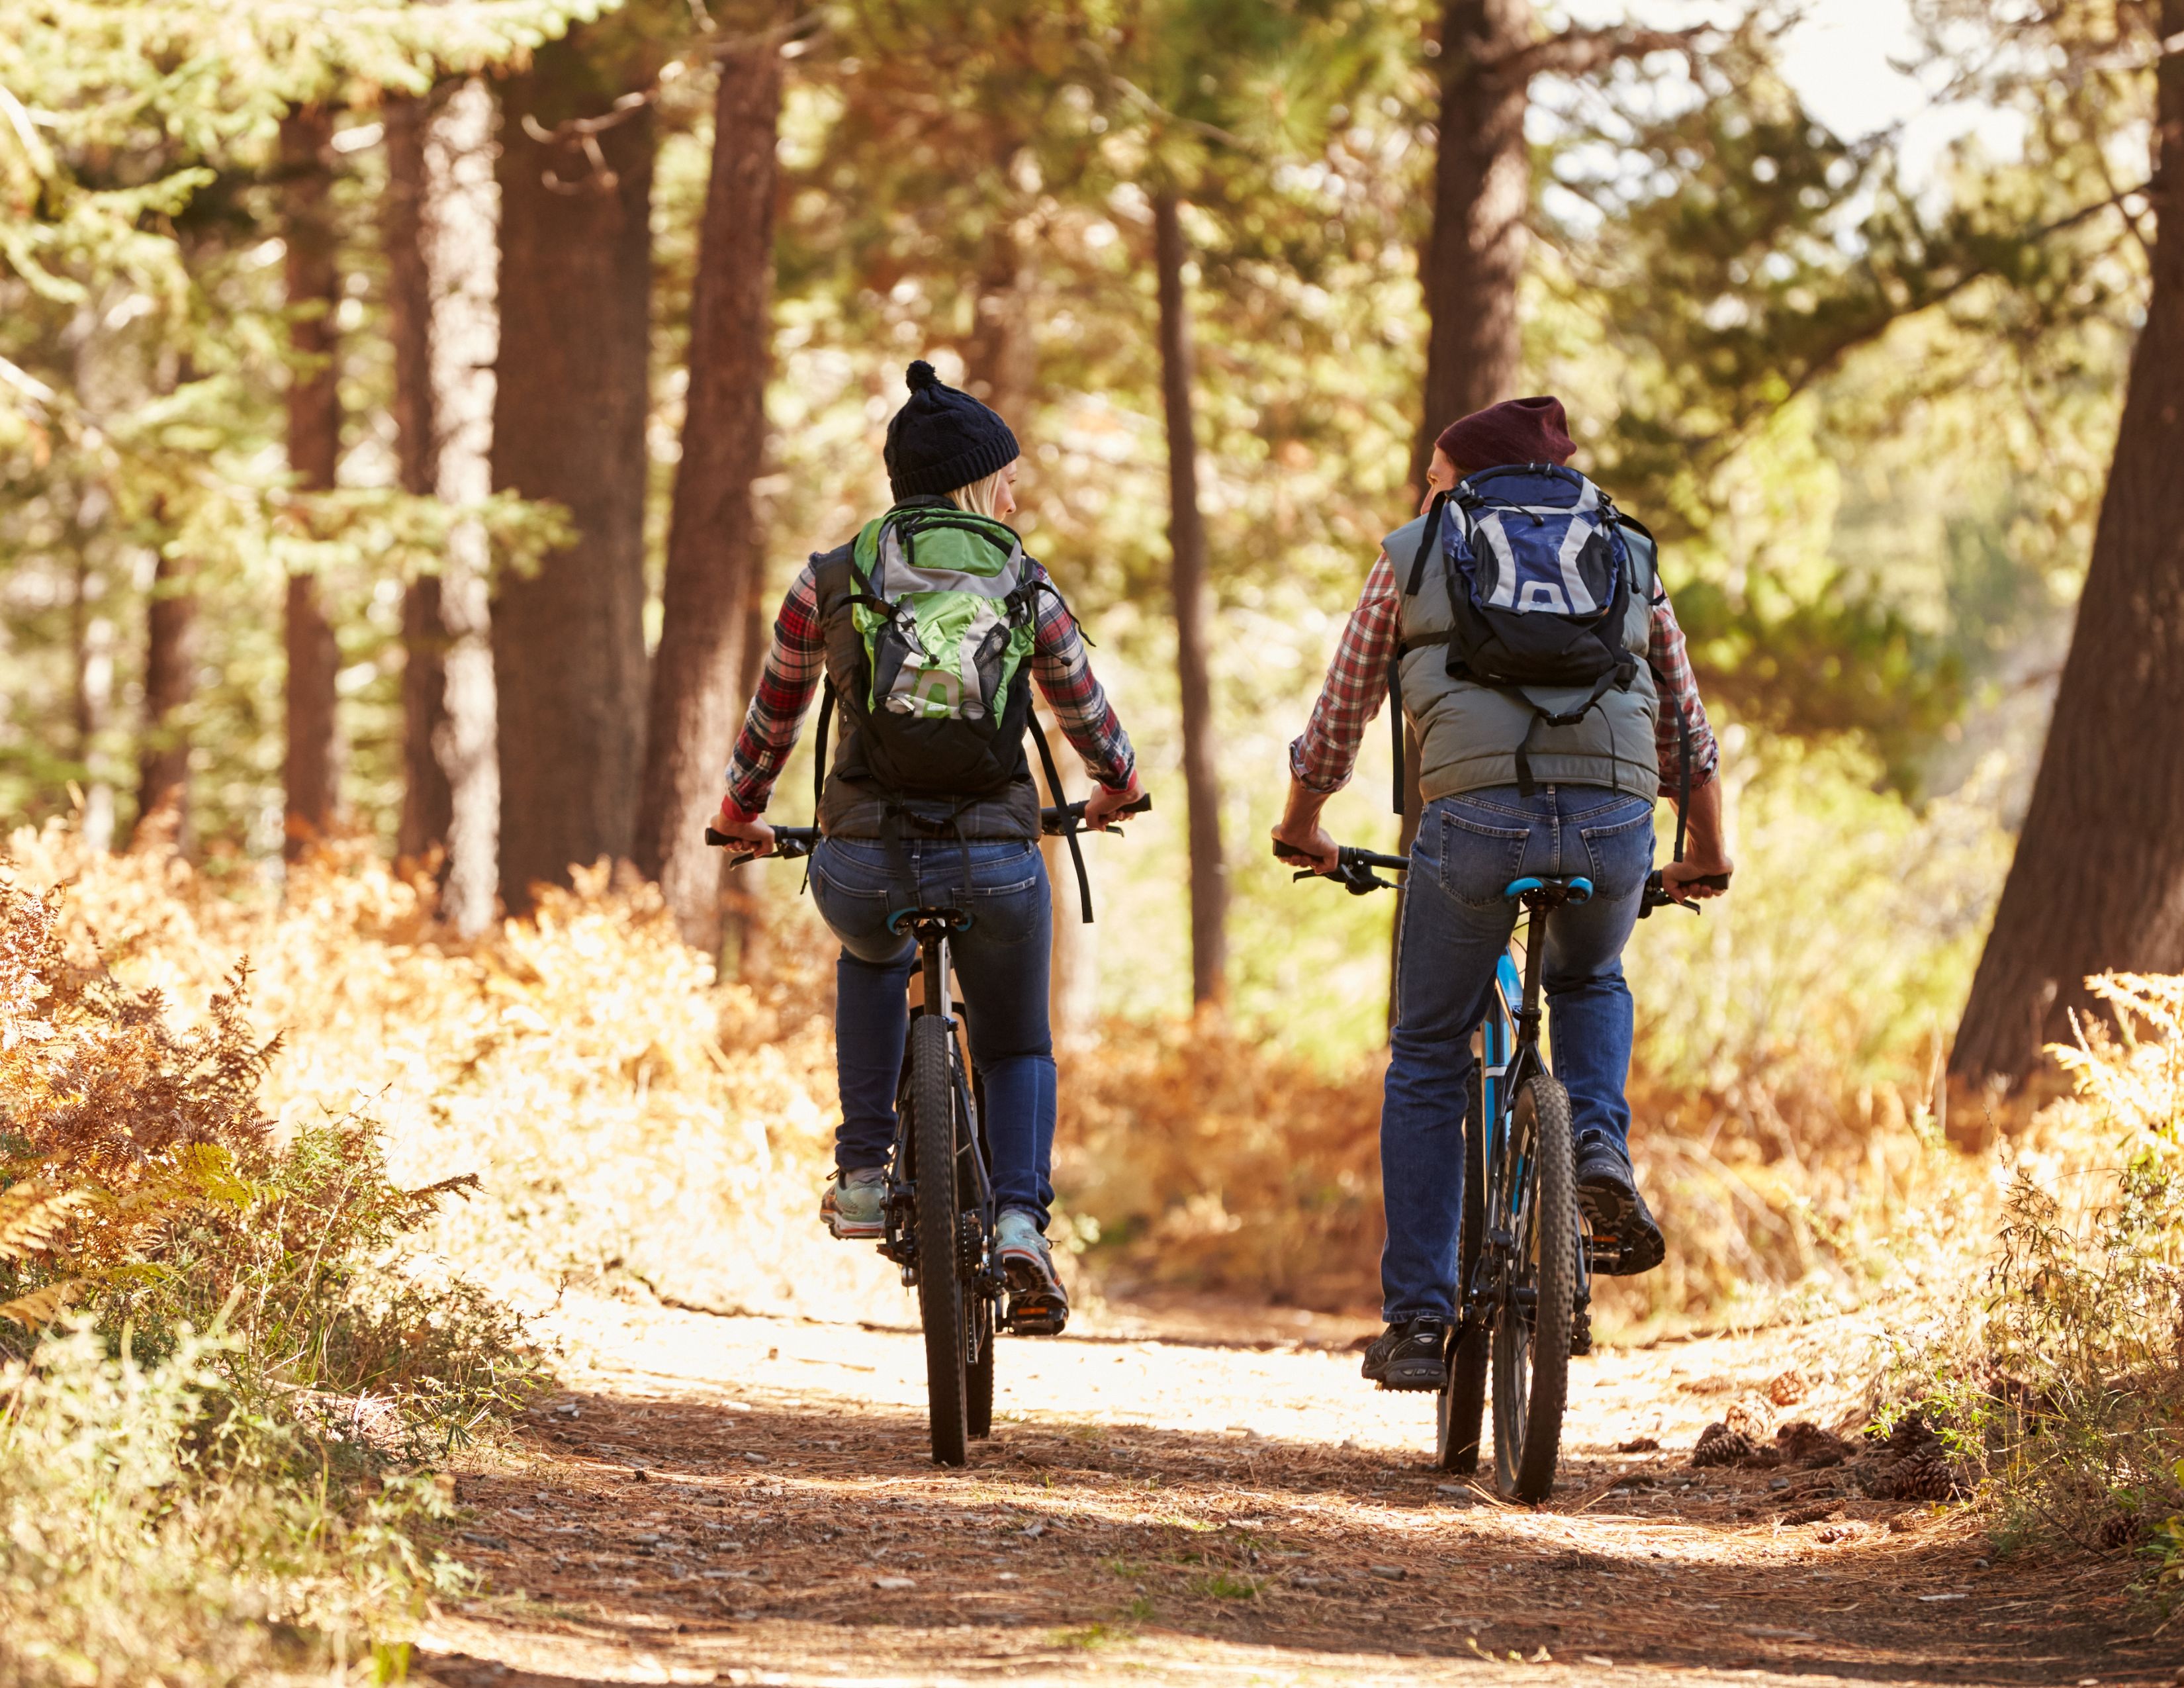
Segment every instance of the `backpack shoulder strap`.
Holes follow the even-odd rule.
[[[814,741],[814,811],[815,822],[819,811],[828,773],[828,754],[829,732],[837,702],[837,693],[831,677],[822,676],[822,699]]]
[[[1050,744],[1038,718],[1036,706],[1028,709],[1026,719],[1039,758],[1047,788],[1057,805],[1067,808],[1067,799]],[[1068,847],[1079,889],[1082,924],[1094,923],[1094,911],[1088,873],[1082,854],[1076,821],[1066,817],[1061,831]]]

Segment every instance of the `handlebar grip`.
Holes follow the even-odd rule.
[[[1068,805],[1046,807],[1040,811],[1041,833],[1050,835],[1059,835],[1084,822],[1087,801],[1080,800]],[[1152,807],[1151,794],[1143,793],[1130,803],[1111,813],[1108,818],[1111,823],[1124,817],[1149,812]]]

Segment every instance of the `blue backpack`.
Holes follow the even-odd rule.
[[[1622,526],[1644,529],[1618,513],[1610,498],[1585,476],[1559,465],[1534,464],[1493,468],[1474,475],[1434,500],[1410,573],[1405,595],[1418,592],[1429,560],[1438,558],[1445,572],[1453,623],[1449,632],[1406,641],[1400,654],[1432,643],[1446,643],[1448,675],[1518,695],[1535,712],[1534,725],[1574,726],[1610,691],[1631,686],[1641,659],[1624,643],[1634,569]],[[1550,709],[1531,694],[1533,688],[1580,688],[1589,694],[1574,709]],[[1529,734],[1516,753],[1520,784],[1529,793]]]

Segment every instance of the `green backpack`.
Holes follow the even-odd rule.
[[[1036,646],[1038,598],[1055,592],[1005,523],[949,506],[922,504],[893,510],[864,526],[850,549],[851,618],[861,643],[865,670],[854,693],[838,700],[857,727],[863,773],[888,791],[917,800],[931,819],[1004,790],[1028,772],[1022,740],[1029,731],[1050,791],[1061,789],[1053,756],[1031,706],[1029,660]],[[822,802],[828,771],[827,731],[837,698],[831,677],[826,685],[818,727],[816,779]],[[1092,920],[1091,897],[1073,823],[1061,827],[1078,877],[1084,920]]]
[[[949,507],[919,506],[893,510],[864,526],[851,546],[851,614],[866,658],[859,695],[842,699],[860,727],[860,746],[878,783],[904,796],[961,800],[996,794],[1024,772],[1023,738],[1030,716],[1028,660],[1036,641],[1036,599],[1047,587],[1011,529],[1000,521]]]

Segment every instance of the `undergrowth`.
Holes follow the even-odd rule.
[[[2016,1164],[2003,1203],[1997,1245],[1981,1291],[1963,1314],[1897,1355],[1879,1391],[1897,1412],[1920,1412],[1946,1438],[1966,1479],[1982,1485],[2004,1538],[2045,1537],[2089,1552],[2149,1557],[2149,1583],[2168,1596],[2184,1592],[2184,978],[2114,976],[2091,982],[2114,1019],[2083,1024],[2076,1044],[2052,1051],[2074,1079],[2077,1094],[2044,1110]],[[2084,1145],[2098,1143],[2106,1152],[2090,1159]],[[2068,1157],[2042,1145],[2071,1144]]]
[[[515,1320],[471,1284],[404,1260],[404,1245],[467,1179],[407,1190],[390,1178],[375,1127],[358,1112],[276,1131],[259,1096],[279,1047],[251,1029],[247,972],[231,969],[196,1020],[174,1015],[159,993],[124,984],[80,928],[70,941],[59,897],[0,882],[0,1684],[223,1683],[292,1669],[340,1669],[415,1614],[426,1590],[458,1574],[414,1543],[414,1528],[442,1511],[437,1488],[414,1462],[444,1455],[519,1406],[539,1373]]]

